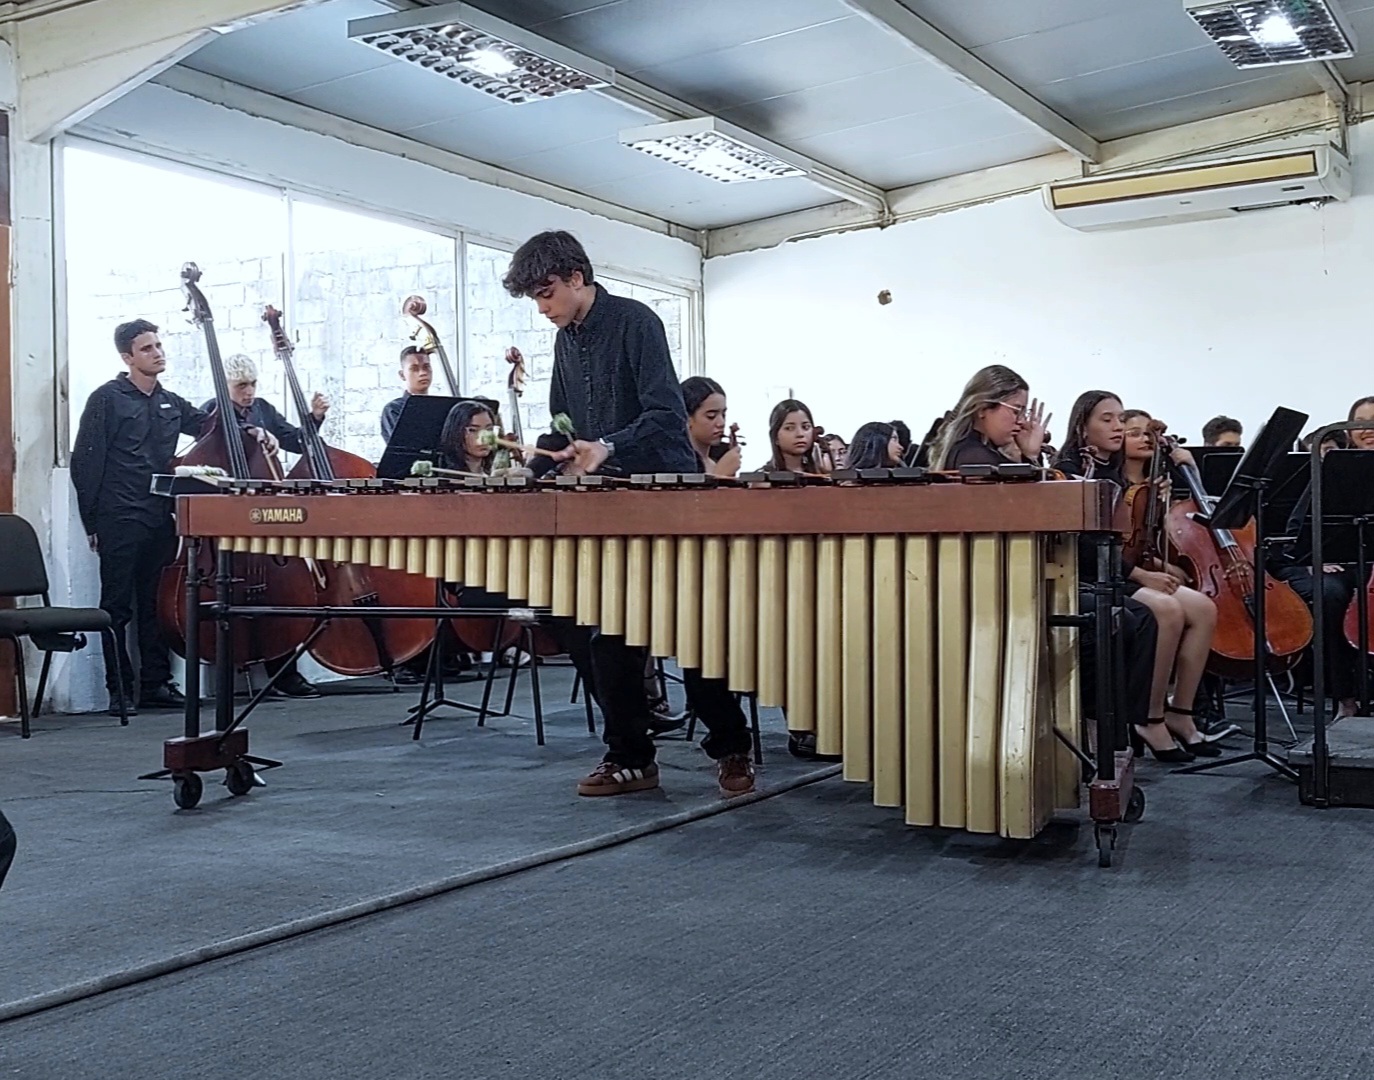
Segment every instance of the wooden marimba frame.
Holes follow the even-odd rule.
[[[547,482],[444,479],[236,484],[237,493],[178,497],[178,529],[190,544],[214,540],[220,553],[217,600],[204,611],[188,589],[188,619],[278,616],[453,617],[453,607],[348,610],[232,607],[228,590],[234,552],[360,563],[475,587],[625,639],[786,711],[789,729],[814,732],[820,753],[842,755],[845,779],[872,784],[875,804],[903,808],[906,822],[1029,839],[1055,810],[1078,805],[1083,756],[1076,643],[1068,628],[1095,625],[1099,674],[1095,771],[1090,802],[1106,861],[1132,791],[1130,760],[1113,692],[1112,610],[1119,605],[1119,572],[1112,574],[1114,486],[1100,481],[918,481],[917,471],[883,471],[881,479],[854,483],[719,483],[703,477],[582,478]],[[165,767],[176,778],[246,755],[246,736],[232,708],[232,634],[218,634],[216,733],[200,734],[197,659],[188,655],[186,732],[168,744]],[[1103,564],[1092,618],[1078,611],[1077,535],[1097,535]]]

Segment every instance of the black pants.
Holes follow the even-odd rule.
[[[170,654],[157,619],[156,598],[160,573],[175,555],[176,541],[174,522],[169,516],[163,524],[101,524],[97,532],[101,587],[100,607],[110,615],[123,671],[125,693],[132,697],[135,688],[126,637],[130,622],[136,622],[139,653],[139,681],[144,689],[159,686],[171,680]],[[112,694],[118,690],[115,658],[107,641],[105,647],[106,687]]]
[[[561,650],[568,655],[581,681],[583,692],[600,705],[601,700],[596,688],[591,646],[593,631],[590,627],[580,626],[570,617],[547,616],[541,619],[541,626],[549,632]]]
[[[608,748],[604,759],[628,768],[640,768],[654,761],[656,747],[648,731],[648,706],[644,680],[648,649],[626,645],[623,637],[597,634],[591,638],[590,654],[598,700],[605,718],[603,740]],[[712,759],[748,752],[753,744],[746,719],[724,679],[704,679],[698,670],[683,670],[686,700],[709,731],[701,746]]]
[[[17,846],[15,832],[4,814],[0,811],[0,886],[2,886],[13,861]]]
[[[1355,573],[1348,569],[1337,573],[1322,573],[1324,651],[1327,692],[1338,701],[1354,698],[1357,691],[1357,651],[1347,640],[1344,630],[1344,617],[1355,591]],[[1312,569],[1307,567],[1283,567],[1274,575],[1289,585],[1311,608],[1314,594]]]
[[[1124,658],[1123,683],[1125,719],[1127,723],[1141,725],[1147,723],[1158,638],[1158,625],[1150,609],[1141,602],[1128,597],[1125,601],[1121,629],[1121,641]],[[1091,625],[1079,631],[1081,670],[1080,682],[1084,713],[1093,717],[1097,716],[1096,687],[1097,658],[1096,653],[1095,629]],[[1090,591],[1084,588],[1080,593],[1080,610],[1092,615],[1094,601]]]

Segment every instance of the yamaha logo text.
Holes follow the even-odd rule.
[[[305,508],[295,506],[273,507],[252,508],[249,512],[249,522],[254,525],[267,524],[302,524],[306,521],[307,515]]]

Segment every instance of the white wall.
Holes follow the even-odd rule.
[[[1036,193],[898,226],[817,239],[708,261],[705,274],[706,368],[729,393],[732,413],[764,457],[767,409],[788,385],[811,406],[819,423],[846,436],[867,420],[905,419],[919,438],[933,418],[952,406],[968,376],[985,363],[1006,363],[1021,373],[1055,413],[1054,435],[1061,438],[1073,399],[1085,389],[1109,389],[1166,421],[1174,433],[1199,440],[1201,423],[1220,412],[1238,417],[1250,432],[1280,403],[1312,414],[1311,426],[1343,418],[1352,399],[1374,393],[1367,311],[1374,269],[1374,124],[1356,131],[1356,198],[1321,210],[1299,207],[1256,212],[1222,220],[1084,235],[1057,223]],[[875,297],[889,289],[894,301],[884,308]]]

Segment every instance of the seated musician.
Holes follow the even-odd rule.
[[[511,461],[509,452],[490,441],[486,433],[500,431],[493,407],[478,400],[466,400],[458,402],[448,413],[440,437],[441,466],[447,469],[479,475],[508,476],[532,475],[529,469]]]
[[[413,345],[401,349],[399,375],[405,387],[403,394],[385,405],[380,415],[380,428],[383,439],[389,442],[406,400],[412,396],[424,396],[428,394],[433,378],[432,368],[429,356]]]
[[[253,361],[245,355],[237,354],[224,359],[224,369],[230,397],[241,427],[264,431],[263,448],[269,454],[275,454],[278,447],[299,454],[303,452],[301,429],[293,425],[268,401],[257,396],[258,371]],[[294,664],[285,663],[281,660],[270,660],[264,666],[270,676],[282,671],[273,688],[274,695],[300,699],[320,697],[318,689],[301,675]],[[326,396],[316,391],[311,400],[312,418],[317,427],[323,423],[330,405]],[[201,407],[208,413],[217,407],[217,402],[212,398]]]
[[[795,399],[785,399],[774,406],[770,414],[769,429],[771,458],[756,471],[768,472],[781,471],[819,475],[829,470],[816,445],[816,430],[811,411],[803,402]]]
[[[1194,721],[1196,696],[1210,653],[1217,611],[1210,599],[1185,584],[1186,577],[1180,568],[1163,565],[1122,565],[1127,578],[1128,612],[1138,604],[1149,609],[1157,626],[1157,639],[1148,694],[1148,711],[1143,721],[1135,721],[1135,743],[1139,752],[1146,746],[1158,761],[1184,762],[1196,756],[1217,757],[1222,751],[1199,731]],[[1071,413],[1065,445],[1055,466],[1066,474],[1113,480],[1126,492],[1134,482],[1149,482],[1144,476],[1154,449],[1153,436],[1147,428],[1148,417],[1139,411],[1126,415],[1119,398],[1107,391],[1091,391],[1079,396]],[[1176,665],[1177,673],[1173,698],[1169,699],[1169,682]],[[1095,564],[1081,567],[1082,574],[1095,573]],[[1124,416],[1131,415],[1134,423],[1128,433]]]
[[[1353,568],[1337,563],[1326,563],[1322,568],[1324,652],[1326,685],[1330,694],[1337,702],[1337,717],[1353,716],[1359,707],[1356,698],[1358,686],[1358,651],[1345,635],[1344,620],[1357,586],[1356,573]],[[1313,609],[1315,567],[1297,560],[1291,546],[1272,555],[1268,568],[1274,577],[1286,583]],[[1311,493],[1310,484],[1304,490],[1287,522],[1285,535],[1298,537],[1310,515]],[[1348,412],[1347,421],[1374,421],[1374,397],[1363,397],[1353,403]],[[1374,428],[1343,433],[1350,449],[1374,450]]]
[[[901,467],[904,447],[893,423],[870,422],[859,428],[849,445],[847,468],[852,470]]]
[[[240,426],[264,430],[272,438],[263,440],[270,453],[278,446],[292,453],[304,453],[300,427],[291,424],[269,401],[257,396],[258,372],[253,360],[242,354],[234,354],[224,360],[225,374],[231,400],[239,417]],[[331,404],[324,394],[315,392],[311,400],[312,418],[317,428],[323,424]],[[217,402],[213,398],[201,405],[202,410],[208,412],[216,408]]]
[[[992,365],[979,370],[965,386],[959,402],[942,427],[931,454],[931,467],[937,470],[956,470],[962,465],[985,464],[998,465],[1019,462],[1039,462],[1048,418],[1041,403],[1029,400],[1029,386],[1021,376],[1003,365]]]
[[[1239,421],[1220,414],[1206,423],[1202,430],[1203,446],[1208,446],[1242,448],[1243,427]]]
[[[726,441],[727,398],[722,388],[715,380],[701,376],[694,376],[682,381],[681,388],[688,417],[688,433],[702,469],[705,473],[721,477],[733,477],[738,474],[741,462],[740,448],[734,437],[733,425],[730,440]]]
[[[901,459],[903,464],[909,466],[914,464],[915,458],[920,448],[919,444],[913,444],[913,437],[909,425],[899,419],[891,422],[901,448]]]
[[[554,369],[550,389],[550,412],[567,414],[578,436],[562,454],[572,474],[594,473],[609,465],[626,472],[692,473],[701,468],[687,433],[687,414],[661,319],[645,304],[611,294],[594,279],[594,270],[582,245],[570,233],[542,232],[524,243],[515,253],[502,283],[513,296],[531,298],[556,328]],[[655,746],[648,730],[647,702],[643,681],[648,649],[627,645],[623,637],[597,633],[590,644],[595,686],[605,719],[603,738],[608,747],[603,762],[577,786],[581,796],[616,795],[660,786]],[[697,670],[683,671],[687,700],[709,731],[702,748],[716,762],[719,790],[727,797],[748,793],[754,788],[750,733],[744,715],[724,680],[705,680]]]

